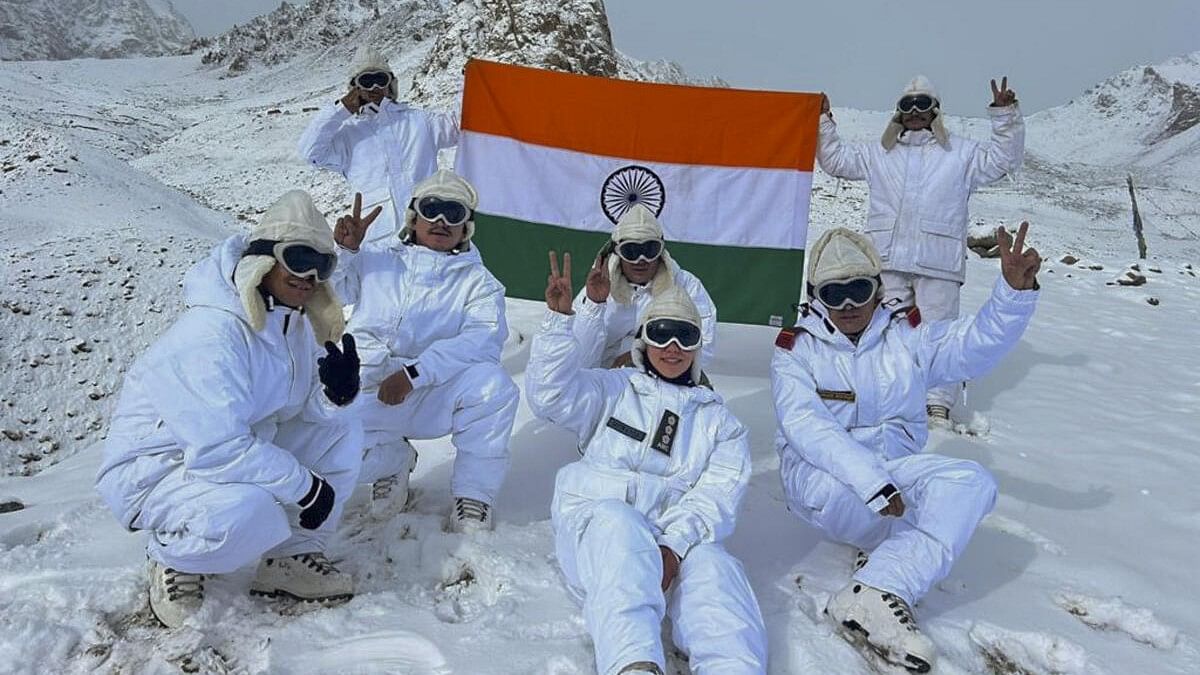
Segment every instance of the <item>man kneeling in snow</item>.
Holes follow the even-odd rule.
[[[643,313],[632,351],[633,369],[583,369],[581,346],[572,333],[574,321],[599,323],[595,315],[572,315],[569,255],[564,257],[563,275],[558,274],[556,256],[551,252],[552,273],[545,295],[550,310],[533,341],[526,380],[528,402],[535,414],[577,433],[582,458],[558,471],[552,509],[557,558],[573,596],[582,602],[585,622],[594,644],[598,673],[664,673],[665,661],[661,640],[663,615],[671,614],[675,645],[688,654],[692,672],[765,673],[766,637],[759,607],[740,563],[718,543],[734,530],[736,512],[751,474],[747,429],[736,419],[716,393],[697,384],[700,373],[696,357],[702,346],[701,318],[692,300],[677,286],[658,292]]]
[[[188,272],[183,286],[187,311],[132,365],[111,423],[96,488],[124,526],[149,532],[150,607],[164,625],[177,628],[202,605],[205,575],[228,573],[262,559],[250,591],[262,595],[285,595],[309,601],[344,601],[354,595],[351,577],[335,568],[323,553],[359,472],[362,436],[357,424],[340,420],[333,407],[348,404],[359,391],[358,361],[352,336],[344,335],[340,304],[326,283],[336,262],[330,227],[304,191],[291,191],[269,208],[250,235],[230,237]],[[317,359],[317,349],[323,342],[327,355]],[[332,342],[341,337],[344,353]]]
[[[479,252],[471,243],[478,197],[473,187],[459,175],[443,170],[417,184],[405,211],[404,224],[398,237],[359,249],[379,208],[362,217],[359,205],[353,214],[340,218],[335,231],[340,263],[333,277],[337,290],[346,302],[355,304],[349,327],[361,340],[364,394],[353,408],[364,426],[366,448],[361,479],[374,484],[372,510],[385,515],[404,507],[416,455],[407,439],[431,439],[451,434],[456,453],[450,490],[454,499],[449,528],[457,533],[492,529],[492,507],[509,468],[509,440],[519,400],[519,390],[499,362],[507,332],[503,286],[485,267]]]
[[[703,346],[699,358],[702,367],[711,360],[714,352],[717,314],[713,301],[699,279],[679,266],[667,252],[663,230],[653,214],[641,204],[633,204],[618,220],[608,244],[589,273],[585,287],[574,300],[573,309],[578,315],[598,316],[599,321],[576,321],[574,328],[576,338],[580,345],[585,367],[621,367],[631,364],[630,354],[640,316],[656,295],[673,286],[682,287],[700,311]]]
[[[790,510],[834,539],[862,549],[851,582],[830,599],[826,611],[854,642],[864,640],[889,661],[922,673],[930,670],[937,656],[933,645],[917,628],[910,609],[935,583],[946,576],[980,521],[993,508],[997,488],[990,474],[978,463],[920,452],[928,437],[924,394],[928,387],[977,377],[992,369],[1018,341],[1032,315],[1038,295],[1036,277],[1041,261],[1035,249],[1022,250],[1028,223],[1021,226],[1014,245],[1006,230],[998,230],[1003,272],[990,297],[975,317],[924,323],[906,309],[891,312],[881,307],[880,257],[868,238],[840,227],[824,234],[811,249],[806,285],[813,304],[804,306],[798,326],[780,332],[772,365],[772,385],[779,427],[780,471]]]

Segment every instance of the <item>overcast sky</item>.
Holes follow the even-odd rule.
[[[834,104],[866,109],[888,110],[909,78],[918,72],[927,75],[939,89],[944,109],[951,114],[980,115],[990,99],[989,78],[1007,74],[1027,113],[1065,103],[1096,83],[1132,65],[1155,63],[1200,49],[1200,0],[808,0],[605,0],[616,48],[635,58],[676,60],[692,75],[717,75],[737,87],[828,92]],[[176,7],[190,19],[199,35],[209,35],[278,6],[280,0],[173,0]]]

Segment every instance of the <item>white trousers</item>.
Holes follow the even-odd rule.
[[[494,504],[509,467],[509,441],[519,401],[519,392],[511,378],[498,363],[471,365],[442,385],[415,389],[400,405],[389,406],[379,402],[375,388],[362,391],[353,406],[363,426],[365,451],[360,480],[366,483],[411,469],[414,461],[412,448],[404,439],[431,439],[451,435],[456,452],[451,489],[454,497],[466,497]]]
[[[594,644],[597,673],[611,675],[631,663],[650,660],[666,671],[662,640],[662,622],[666,614],[671,617],[674,644],[688,655],[692,673],[737,675],[766,673],[767,656],[766,635],[760,609],[741,564],[718,543],[696,545],[682,562],[677,579],[665,595],[661,589],[662,559],[649,522],[642,514],[620,500],[600,500],[579,508],[585,512],[571,514],[564,526],[556,530],[556,555],[573,596],[581,602],[585,623]]]
[[[930,277],[909,273],[885,271],[881,274],[884,291],[884,302],[900,301],[897,306],[908,306],[915,305],[919,310],[923,321],[955,319],[959,316],[961,282]],[[963,385],[959,383],[929,388],[927,395],[927,403],[941,405],[951,408],[960,402]]]
[[[789,509],[834,540],[853,545],[869,553],[869,562],[853,576],[856,581],[902,596],[911,606],[920,600],[934,584],[944,578],[966,546],[978,524],[993,508],[996,498],[996,484],[990,473],[976,462],[929,454],[915,454],[885,462],[884,467],[891,476],[906,505],[906,513],[902,518],[886,517],[873,512],[853,491],[833,477],[799,458],[790,451],[783,456],[781,475]]]
[[[356,484],[361,458],[362,435],[358,425],[342,422],[315,424],[294,419],[280,425],[273,440],[276,445],[293,453],[299,462],[324,478],[335,491],[335,505],[328,519],[316,530],[302,529],[298,522],[299,508],[294,504],[281,504],[263,488],[247,483],[214,483],[187,475],[182,466],[162,479],[149,493],[132,526],[148,532],[147,554],[165,566],[189,573],[219,574],[228,573],[267,557],[283,557],[324,550],[340,519],[344,505]]]

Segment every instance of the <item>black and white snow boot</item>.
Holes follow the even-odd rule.
[[[450,519],[450,530],[457,533],[468,534],[493,529],[492,513],[490,505],[479,500],[465,497],[455,497]]]
[[[894,594],[852,580],[849,584],[830,599],[825,611],[837,625],[844,637],[852,643],[868,647],[887,661],[918,673],[929,673],[936,661],[936,649],[931,641],[921,633],[906,602]]]
[[[178,628],[202,607],[204,595],[204,575],[181,572],[151,559],[148,566],[149,582],[149,602],[152,613],[167,628]]]
[[[350,575],[341,571],[320,551],[287,557],[263,559],[260,563],[250,590],[251,594],[269,597],[287,597],[308,602],[318,602],[325,605],[337,605],[349,600],[354,596],[353,581]]]

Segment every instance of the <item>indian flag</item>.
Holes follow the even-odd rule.
[[[480,196],[474,239],[489,269],[506,285],[510,297],[543,299],[548,271],[547,250],[572,252],[574,290],[581,289],[588,269],[620,216],[635,202],[656,212],[675,260],[702,280],[717,306],[721,321],[779,326],[793,324],[799,299],[820,105],[820,95],[653,84],[577,75],[474,60],[467,64],[456,170],[474,184]]]

